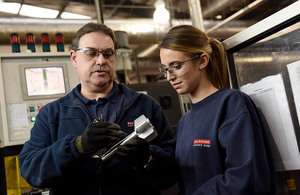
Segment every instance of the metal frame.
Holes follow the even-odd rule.
[[[228,67],[230,79],[231,88],[239,89],[236,71],[234,66],[233,53],[234,53],[269,36],[287,27],[300,21],[300,0],[294,3],[279,11],[257,23],[225,40],[222,43],[226,51],[228,63]]]
[[[225,49],[228,53],[233,53],[260,40],[293,24],[300,21],[300,0],[294,3],[279,11],[257,23],[244,30],[229,38],[223,41],[223,45]]]

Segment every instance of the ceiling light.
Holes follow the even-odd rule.
[[[64,12],[61,14],[61,18],[66,19],[91,19],[92,17],[84,15],[76,14],[68,12]]]
[[[32,17],[41,18],[56,18],[58,16],[59,12],[60,11],[56,10],[44,8],[28,5],[23,4],[20,11],[20,15]]]
[[[153,18],[155,22],[159,23],[163,23],[169,21],[170,17],[169,11],[165,8],[165,2],[162,0],[157,0],[155,4],[156,10],[154,11]]]
[[[220,20],[223,18],[222,15],[217,15],[216,14],[215,19]]]
[[[4,12],[13,14],[17,14],[19,11],[21,5],[18,3],[6,3],[0,2],[0,12]]]

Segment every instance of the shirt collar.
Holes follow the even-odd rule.
[[[117,86],[117,84],[114,80],[113,82],[113,87],[109,94],[105,97],[102,99],[105,99],[112,103],[113,103],[117,102],[119,95],[120,92]],[[88,104],[89,101],[94,101],[92,100],[86,99],[86,98],[82,96],[80,92],[81,90],[81,85],[80,83],[77,87],[76,85],[75,92],[76,94],[79,98],[84,104]]]

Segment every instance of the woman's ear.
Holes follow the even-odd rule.
[[[198,67],[199,69],[203,69],[206,68],[207,64],[208,66],[209,60],[209,55],[207,53],[203,53],[199,58],[198,63]]]

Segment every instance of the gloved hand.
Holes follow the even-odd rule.
[[[123,160],[131,164],[136,167],[142,167],[148,162],[150,155],[149,143],[143,139],[142,139],[137,136],[127,142],[123,145],[118,146],[117,150],[115,151],[115,155],[118,159]]]
[[[76,138],[75,145],[79,153],[92,154],[96,153],[99,150],[103,148],[110,147],[117,143],[120,139],[122,135],[122,133],[120,130],[120,126],[114,123],[108,122],[99,122],[95,123],[90,123],[82,134],[82,135]]]

